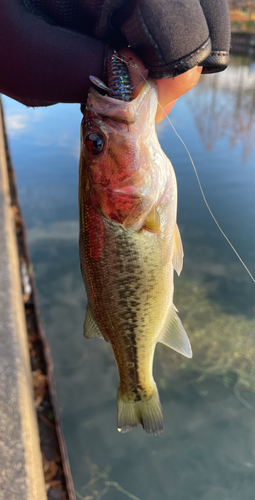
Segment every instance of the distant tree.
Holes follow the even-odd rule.
[[[246,11],[250,13],[254,13],[255,11],[255,4],[254,0],[227,0],[228,6],[230,10],[233,9],[241,9]]]

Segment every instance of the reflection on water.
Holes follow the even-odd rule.
[[[186,98],[195,118],[196,124],[202,139],[207,149],[212,149],[217,141],[225,137],[229,139],[232,149],[236,146],[239,140],[241,142],[243,151],[243,162],[246,163],[252,152],[254,147],[255,127],[255,64],[247,57],[241,56],[237,56],[233,59],[231,67],[228,70],[220,74],[208,75],[202,75],[199,86],[194,89],[194,93]]]
[[[119,380],[111,347],[100,339],[83,340],[82,331],[86,302],[78,261],[77,153],[79,142],[80,111],[77,106],[61,105],[39,110],[30,110],[6,98],[4,102],[11,139],[11,150],[16,170],[21,203],[27,226],[29,246],[38,288],[44,325],[52,349],[59,406],[78,498],[116,500],[129,497],[144,500],[251,500],[253,491],[254,415],[240,400],[239,394],[254,406],[254,288],[252,282],[219,232],[207,211],[200,194],[195,177],[183,146],[165,121],[157,128],[161,144],[173,163],[177,176],[179,194],[178,221],[185,251],[184,268],[181,277],[175,279],[175,303],[191,340],[194,356],[191,361],[159,344],[156,350],[154,373],[160,393],[165,422],[165,431],[160,438],[149,437],[140,429],[121,436],[116,430],[116,393]],[[250,60],[233,59],[231,67],[220,75],[204,77],[198,87],[178,102],[170,117],[191,151],[210,205],[221,225],[253,273],[255,269],[254,248],[254,167],[255,163],[254,136],[254,66]]]

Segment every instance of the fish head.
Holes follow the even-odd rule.
[[[123,101],[99,94],[96,90],[91,89],[88,96],[86,108],[81,126],[80,186],[82,195],[82,185],[86,187],[87,195],[95,209],[108,219],[120,223],[124,227],[139,230],[143,225],[151,210],[156,207],[159,198],[160,184],[166,185],[164,179],[167,169],[161,162],[163,153],[159,145],[155,130],[155,118],[157,107],[157,88],[154,81],[146,82],[138,96],[130,102]]]
[[[145,84],[137,98],[130,102],[123,101],[99,94],[96,90],[90,89],[86,108],[81,126],[81,154],[92,182],[104,186],[116,187],[131,178],[136,173],[136,181],[144,179],[144,174],[149,170],[147,146],[151,135],[155,129],[155,116],[157,105],[157,95],[155,84]]]

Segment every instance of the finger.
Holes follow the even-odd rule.
[[[179,97],[187,92],[197,84],[201,75],[202,67],[196,66],[190,70],[174,78],[169,78],[161,80],[156,80],[158,91],[158,99],[159,103],[155,121],[158,123],[164,119],[166,115],[170,112],[174,105],[176,101]]]
[[[163,120],[173,107],[176,101],[179,97],[187,92],[197,84],[199,80],[202,71],[202,67],[195,66],[195,67],[180,75],[174,78],[171,78],[156,80],[158,92],[158,98],[159,104],[158,106],[155,120],[156,124]],[[134,98],[138,95],[141,90],[143,85],[143,80],[138,86],[137,84],[142,77],[142,75],[146,68],[142,60],[134,52],[127,48],[124,48],[119,52],[126,57],[131,59],[131,62],[138,66],[135,68],[129,65],[129,70],[133,86],[136,86],[134,90]]]

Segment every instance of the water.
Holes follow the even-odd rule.
[[[175,277],[175,303],[191,340],[194,356],[190,361],[162,345],[157,346],[154,368],[164,414],[165,430],[160,438],[150,437],[140,428],[122,436],[116,430],[116,393],[119,379],[110,345],[99,339],[84,341],[82,334],[86,297],[79,269],[78,250],[78,211],[77,198],[80,112],[78,105],[61,105],[33,110],[3,97],[12,157],[16,170],[20,201],[27,228],[28,242],[38,289],[43,322],[51,348],[55,367],[54,372],[62,423],[68,450],[77,498],[119,500],[129,497],[141,500],[252,500],[254,491],[254,415],[240,400],[240,396],[254,406],[254,297],[254,285],[212,220],[203,202],[191,164],[183,147],[166,120],[158,126],[159,141],[175,167],[179,189],[178,221],[185,251],[184,268],[180,278]],[[232,57],[231,67],[222,74],[204,76],[196,88],[180,99],[171,113],[172,121],[189,148],[195,162],[208,202],[222,227],[251,271],[255,272],[254,238],[255,136],[255,63],[250,58]]]

